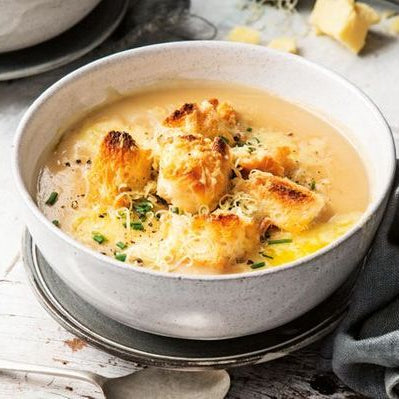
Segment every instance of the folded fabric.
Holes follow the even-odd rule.
[[[395,178],[394,189],[389,200],[387,209],[377,233],[371,250],[356,285],[348,313],[339,327],[333,341],[332,366],[335,373],[343,382],[356,391],[372,398],[399,398],[399,172]]]

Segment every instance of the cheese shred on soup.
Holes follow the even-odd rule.
[[[122,262],[153,270],[194,274],[223,274],[267,269],[293,261],[317,251],[338,238],[355,224],[368,205],[368,185],[364,168],[355,150],[336,128],[311,112],[264,92],[249,88],[204,82],[177,81],[171,84],[149,88],[145,91],[121,98],[96,110],[65,131],[60,141],[48,158],[39,175],[37,201],[44,214],[58,227],[85,245]]]

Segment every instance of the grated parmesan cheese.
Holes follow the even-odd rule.
[[[258,126],[248,127],[230,105],[212,100],[198,102],[200,111],[195,118],[186,120],[182,126],[166,126],[164,121],[173,111],[173,107],[150,107],[143,112],[105,118],[93,117],[72,128],[55,151],[55,169],[44,167],[41,178],[56,186],[61,198],[51,209],[46,208],[43,199],[48,188],[45,183],[39,185],[39,204],[50,216],[56,211],[62,229],[86,245],[109,256],[123,255],[126,263],[161,271],[199,274],[228,273],[252,270],[250,262],[265,262],[265,267],[276,266],[318,250],[345,232],[358,218],[359,214],[338,215],[325,223],[310,224],[318,214],[321,196],[327,197],[330,184],[328,170],[330,154],[323,140],[316,138],[297,141],[286,132]],[[268,232],[259,204],[260,196],[242,188],[256,176],[269,176],[269,172],[274,172],[274,178],[295,180],[302,190],[315,200],[306,212],[311,215],[303,222],[310,225],[309,230],[293,228],[279,223],[284,206],[277,210],[274,215],[267,213],[281,229],[271,228]],[[151,163],[146,163],[146,180],[132,188],[129,174],[137,176],[140,163],[132,162],[125,163],[125,152],[114,163],[116,174],[108,173],[106,181],[111,185],[95,184],[89,177],[110,160],[101,158],[95,163],[101,142],[108,132],[116,129],[130,133],[139,150],[151,155]],[[173,183],[176,195],[169,196],[162,192],[160,183],[165,177],[165,164],[182,171],[195,170],[201,164],[194,183],[211,186],[204,193],[205,197],[193,207],[185,205],[193,198],[186,180],[168,178],[168,183]],[[181,153],[172,146],[192,129],[196,130],[188,142],[200,142],[213,156],[195,145],[183,146]],[[220,150],[220,129],[226,132],[223,141],[226,152],[216,156],[212,153],[215,142]],[[279,246],[268,245],[268,239],[288,239],[293,240]],[[65,199],[77,194],[76,208],[69,204],[64,208]],[[268,170],[266,166],[270,157],[281,169]],[[317,189],[309,195],[315,177],[317,177]],[[99,233],[105,240],[101,243],[92,238]],[[203,126],[213,127],[202,135]],[[92,199],[110,197],[111,201]],[[272,209],[270,204],[261,208]],[[64,165],[73,162],[71,168]],[[325,167],[320,166],[321,157]],[[301,219],[299,214],[293,219]]]

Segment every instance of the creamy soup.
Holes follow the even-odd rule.
[[[353,226],[367,207],[369,199],[367,178],[361,160],[353,147],[333,125],[311,112],[265,92],[245,87],[193,81],[180,81],[150,88],[107,104],[87,115],[65,131],[60,141],[43,166],[39,177],[37,200],[42,211],[59,228],[91,248],[122,262],[156,270],[192,274],[219,274],[258,270],[284,264],[310,254],[329,244]]]

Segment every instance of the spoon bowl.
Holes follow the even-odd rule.
[[[88,382],[100,388],[103,392],[106,399],[136,399],[140,398],[153,399],[223,399],[226,395],[230,386],[230,379],[229,375],[225,370],[205,371],[183,371],[167,370],[156,368],[148,368],[117,378],[108,378],[91,372],[42,366],[15,362],[4,360],[0,360],[0,371],[35,373],[70,378]]]
[[[121,378],[109,379],[102,386],[103,391],[107,399],[132,399],[136,398],[157,399],[219,399],[225,398],[230,386],[230,378],[227,372],[223,370],[215,371],[202,371],[198,372],[188,371],[175,371],[152,368],[148,368]]]

